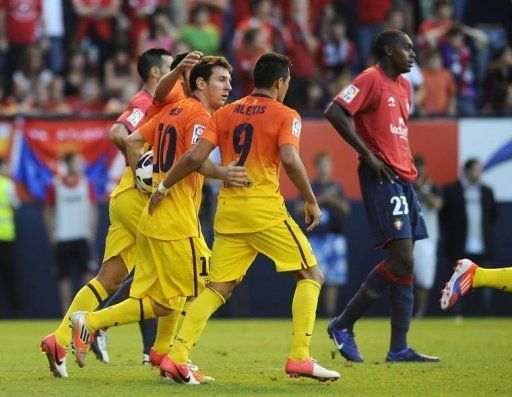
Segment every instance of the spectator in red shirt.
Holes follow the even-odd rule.
[[[453,26],[454,22],[452,18],[453,12],[453,6],[449,0],[436,0],[433,5],[434,9],[434,16],[432,19],[428,19],[421,23],[418,29],[418,43],[420,47],[427,48],[436,48],[447,43],[447,33]],[[458,25],[463,34],[473,40],[475,45],[480,48],[487,44],[487,37],[485,33],[478,29],[475,29],[465,25],[459,24]]]
[[[129,21],[129,31],[132,44],[133,43],[139,43],[141,34],[147,30],[149,26],[149,21],[151,17],[157,10],[157,8],[161,2],[160,0],[125,0],[123,8],[125,13]],[[132,55],[135,59],[137,56],[138,47],[133,46],[134,53]]]
[[[437,48],[439,44],[443,44],[446,43],[446,33],[452,26],[453,22],[452,18],[453,8],[450,1],[446,0],[438,0],[434,2],[433,7],[434,13],[433,18],[424,20],[419,27],[417,37],[418,45],[423,48]]]
[[[357,29],[359,64],[361,68],[365,68],[369,65],[372,46],[375,37],[382,31],[383,31],[387,13],[393,4],[393,0],[381,0],[377,1],[371,0],[357,0],[357,19],[359,24]]]
[[[310,81],[315,75],[317,66],[316,61],[320,43],[313,33],[314,29],[309,17],[309,5],[307,0],[292,0],[290,18],[283,28],[282,32],[286,55],[288,55],[292,63],[290,88],[287,97],[287,104],[294,108],[302,108],[305,104],[305,99],[304,92],[306,92]]]
[[[241,87],[241,96],[247,96],[253,91],[253,82],[252,71],[257,59],[268,50],[265,46],[265,42],[261,28],[249,28],[244,32],[243,45],[236,55],[236,63],[237,67],[236,70],[238,74],[238,81]]]
[[[37,41],[37,31],[41,22],[42,8],[42,0],[0,0],[0,22],[3,22],[0,26],[0,40],[7,40],[8,45],[18,45],[25,46],[33,44]]]
[[[6,70],[8,77],[18,68],[26,47],[37,42],[37,38],[38,29],[42,21],[42,0],[0,0],[0,53],[6,53]],[[8,92],[10,87],[10,82],[8,79]]]
[[[246,30],[250,28],[259,28],[262,30],[265,44],[266,47],[273,48],[275,39],[274,28],[271,20],[273,5],[271,0],[252,0],[250,4],[251,14],[237,24],[234,35],[233,46],[235,51],[240,49],[242,45],[243,35]]]
[[[91,46],[96,47],[99,54],[99,58],[92,61],[98,61],[96,67],[101,71],[100,65],[102,65],[108,57],[112,38],[112,27],[113,19],[120,11],[120,0],[73,0],[74,10],[78,17],[78,21],[76,29],[77,38],[82,41],[86,37],[91,40]]]

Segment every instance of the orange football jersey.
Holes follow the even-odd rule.
[[[165,107],[139,130],[143,137],[153,148],[153,161],[154,165],[153,178],[153,186],[156,187],[163,179],[174,163],[180,158],[196,143],[198,138],[202,133],[211,116],[201,102],[193,98],[188,98],[177,103],[173,103]],[[164,240],[175,240],[192,237],[200,237],[201,231],[198,215],[199,208],[201,201],[201,194],[204,177],[197,172],[193,172],[174,186],[153,213],[149,215],[147,205],[142,214],[139,225],[139,231],[149,237]]]
[[[216,111],[210,120],[205,131],[200,137],[209,141],[220,148],[222,165],[226,165],[239,157],[239,164],[246,166],[250,181],[245,187],[234,187],[224,183],[220,189],[215,220],[215,230],[221,233],[243,233],[263,230],[280,222],[288,216],[279,187],[279,167],[280,163],[279,148],[285,144],[294,144],[298,149],[301,130],[301,119],[296,111],[267,96],[250,95],[232,103]]]

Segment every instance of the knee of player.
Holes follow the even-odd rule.
[[[321,285],[323,285],[324,281],[324,275],[319,266],[313,266],[306,269],[303,269],[298,271],[292,272],[292,276],[294,277],[296,281],[304,280],[305,279],[309,279],[314,281]]]
[[[312,279],[322,285],[324,284],[324,275],[319,266],[314,266],[315,272],[314,270]]]
[[[110,295],[118,291],[121,286],[122,282],[122,280],[117,280],[107,277],[103,277],[99,274],[96,278],[101,284],[104,288],[108,295]]]
[[[208,288],[209,288],[217,293],[223,297],[224,301],[227,301],[231,296],[232,291],[236,285],[236,281],[231,281],[233,282],[211,282],[208,284]]]
[[[408,255],[404,254],[396,258],[391,262],[392,266],[390,270],[397,276],[399,277],[408,276],[412,276],[413,272],[414,263],[412,255]]]
[[[172,309],[162,305],[153,300],[151,300],[151,305],[154,313],[156,317],[160,317],[169,315],[173,311]]]

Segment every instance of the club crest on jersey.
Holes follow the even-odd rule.
[[[205,127],[201,125],[197,124],[194,125],[194,126],[192,138],[192,144],[196,144],[200,136],[201,136],[205,129]]]
[[[390,98],[389,96],[387,103],[388,101],[388,107],[396,107],[395,99],[392,95]]]
[[[297,137],[300,137],[301,131],[301,122],[296,118],[293,119],[292,128],[292,134]]]
[[[344,89],[339,96],[339,98],[340,98],[347,103],[349,103],[356,97],[360,90],[355,86],[354,85],[350,85]]]
[[[134,109],[133,109],[131,113],[127,118],[126,120],[134,127],[136,127],[144,117],[144,114],[140,109],[136,108]]]
[[[396,230],[400,231],[402,228],[404,223],[403,222],[400,218],[396,218],[393,223],[394,226]]]

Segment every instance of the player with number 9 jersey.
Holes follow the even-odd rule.
[[[215,230],[220,233],[249,233],[261,231],[281,222],[289,217],[279,186],[279,169],[280,165],[279,148],[285,144],[292,144],[298,148],[301,130],[301,118],[297,112],[272,98],[256,94],[252,94],[226,106],[214,114],[201,138],[209,141],[220,148],[222,164],[225,165],[238,158],[240,165],[246,166],[250,181],[245,187],[232,187],[225,183],[221,187],[218,198],[218,204],[215,220]]]
[[[221,282],[242,278],[259,250],[275,262],[278,271],[291,271],[307,268],[316,265],[316,259],[306,237],[288,213],[279,186],[280,149],[282,145],[291,144],[298,149],[301,130],[301,118],[297,112],[278,101],[262,94],[252,94],[222,108],[213,115],[205,131],[200,137],[219,147],[223,166],[238,158],[239,164],[245,166],[250,179],[245,187],[235,187],[223,183],[219,193],[214,228],[217,234],[214,244],[215,266],[212,266],[211,280]],[[240,236],[246,236],[243,246],[236,247]]]

